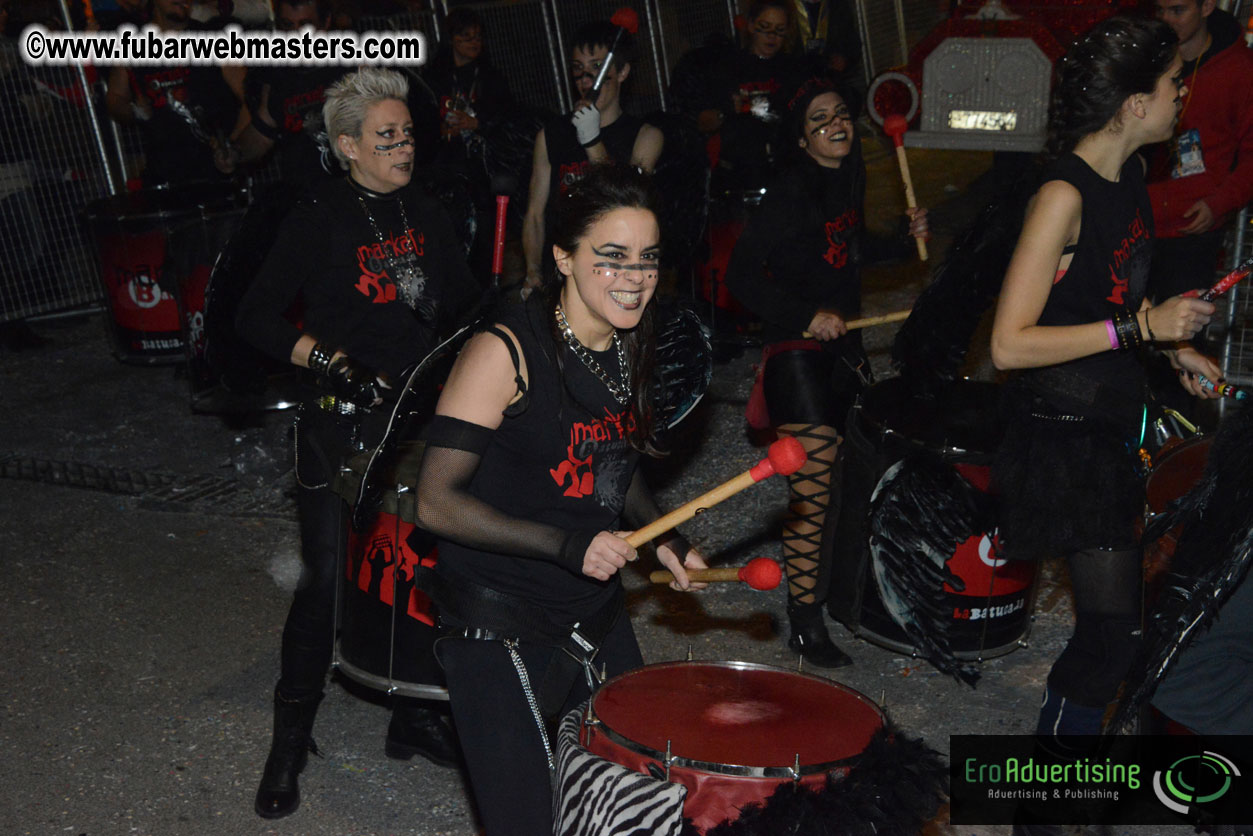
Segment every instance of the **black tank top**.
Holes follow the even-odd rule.
[[[591,164],[583,147],[578,143],[576,130],[567,115],[549,120],[545,127],[545,138],[550,166],[550,199],[547,207],[552,207],[557,197],[565,194],[573,184],[584,177]],[[644,122],[636,117],[623,113],[613,123],[601,129],[601,138],[612,161],[620,163],[629,163],[637,136]]]
[[[1071,153],[1048,166],[1043,181],[1062,180],[1074,186],[1082,197],[1081,224],[1073,258],[1062,278],[1056,280],[1039,319],[1040,326],[1065,326],[1109,319],[1121,307],[1135,313],[1144,299],[1152,250],[1153,226],[1151,209],[1140,160],[1134,156],[1123,165],[1118,182],[1103,179],[1079,157]],[[1143,393],[1143,372],[1134,351],[1104,351],[1060,366],[1137,398]]]
[[[506,412],[482,459],[469,489],[474,496],[510,515],[553,525],[568,530],[611,530],[618,528],[627,490],[640,457],[625,439],[633,418],[631,410],[618,404],[602,381],[588,370],[566,345],[555,343],[550,331],[547,307],[537,296],[524,304],[505,307],[497,321],[517,336],[528,373],[528,406],[516,416]],[[451,579],[463,578],[545,607],[556,618],[568,624],[587,617],[606,603],[619,579],[601,582],[546,561],[477,550],[447,541],[439,542],[441,571]],[[620,375],[616,353],[613,349],[591,354],[611,377]],[[559,349],[564,367],[564,378],[556,363]]]

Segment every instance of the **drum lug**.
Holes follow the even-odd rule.
[[[687,649],[686,657],[686,661],[693,661],[693,647],[691,643],[689,643]]]
[[[799,753],[795,755],[794,765],[788,768],[794,782],[798,784],[802,776],[801,773],[801,767]]]
[[[673,761],[671,739],[667,739],[664,761],[665,771],[665,779],[668,783],[670,780],[670,772]]]

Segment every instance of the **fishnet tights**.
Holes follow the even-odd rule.
[[[788,512],[784,520],[782,536],[783,555],[788,584],[789,606],[803,606],[817,603],[814,592],[820,578],[820,549],[824,522],[829,504],[832,473],[840,438],[837,430],[832,426],[805,424],[782,424],[777,429],[780,434],[795,437],[806,451],[808,461],[795,473],[788,476],[789,498]]]

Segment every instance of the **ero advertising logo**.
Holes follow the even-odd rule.
[[[1154,771],[1152,783],[1154,792],[1159,801],[1168,808],[1186,816],[1193,807],[1217,802],[1229,793],[1241,774],[1236,764],[1224,756],[1213,751],[1206,751],[1199,755],[1190,755],[1179,758],[1166,769]]]

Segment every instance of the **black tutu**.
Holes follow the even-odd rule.
[[[1026,560],[1065,556],[1081,550],[1134,548],[1137,542],[1135,523],[1144,510],[1144,482],[1135,448],[1128,443],[1126,431],[1119,431],[1096,419],[1071,420],[1035,417],[1029,409],[1013,409],[993,465],[992,484],[1000,506],[999,538],[1008,558]]]

